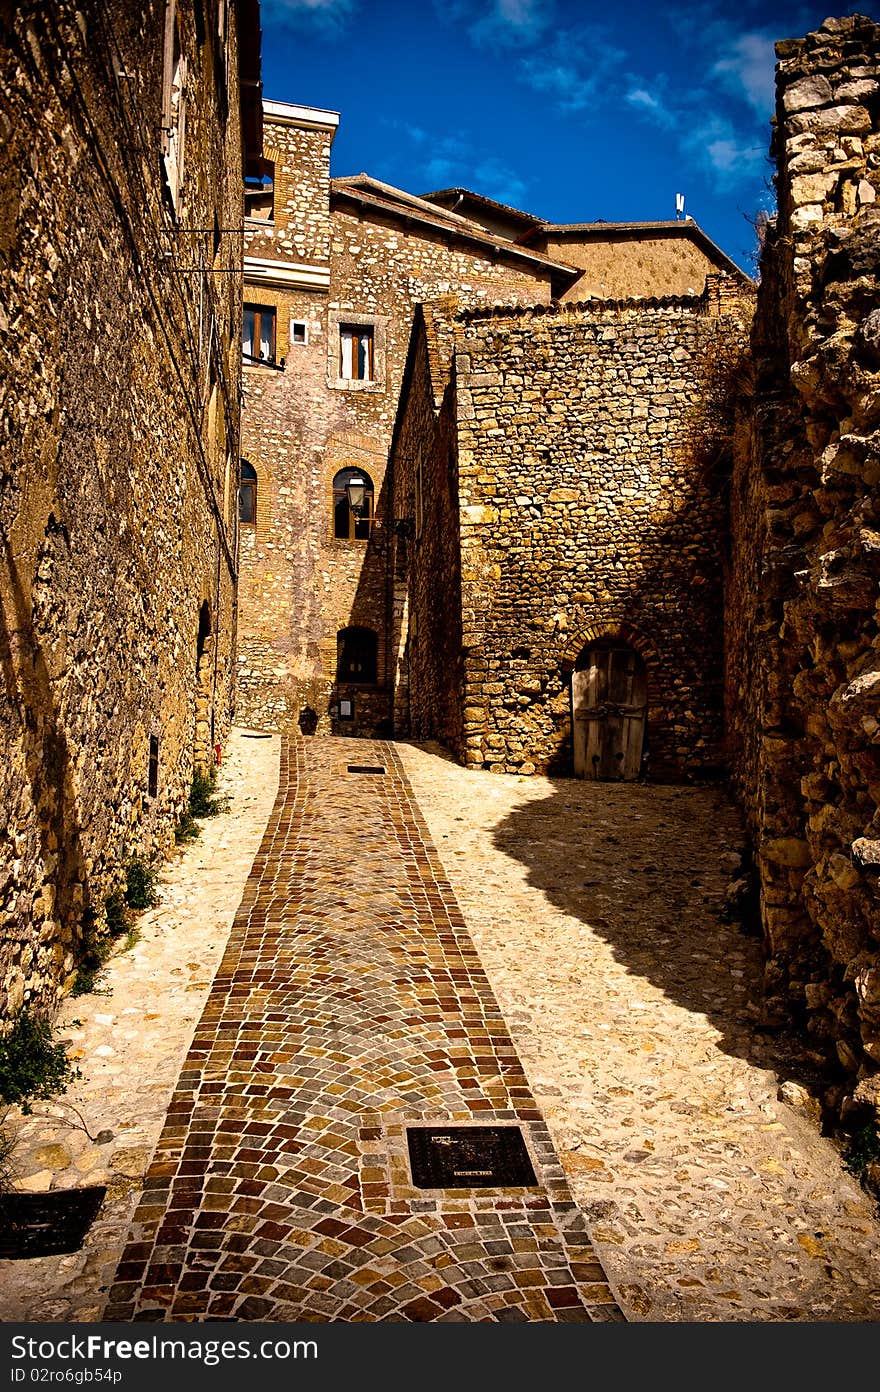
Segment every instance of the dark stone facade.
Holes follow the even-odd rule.
[[[569,675],[586,643],[608,636],[637,649],[648,669],[647,768],[651,777],[678,778],[719,771],[722,758],[722,572],[726,519],[716,466],[728,443],[730,374],[742,351],[750,304],[704,298],[462,312],[450,320],[429,309],[419,321],[392,457],[397,512],[415,514],[414,538],[398,545],[398,611],[408,608],[396,642],[409,653],[408,726],[418,738],[440,738],[470,765],[508,772],[572,772]],[[397,702],[400,727],[406,730],[406,702]]]
[[[194,764],[206,763],[229,723],[232,706],[242,239],[231,232],[242,220],[242,129],[238,96],[239,57],[260,55],[254,5],[58,2],[0,6],[0,426],[3,442],[0,514],[4,551],[0,582],[2,663],[0,890],[4,925],[0,964],[0,1009],[12,1015],[25,1003],[49,1006],[70,980],[84,930],[102,931],[105,896],[119,885],[126,857],[168,848],[173,823],[186,802]],[[258,139],[259,114],[250,110],[245,142]],[[148,787],[152,738],[157,744],[156,787]]]
[[[733,771],[754,838],[768,955],[768,1019],[784,1017],[792,1005],[805,1017],[819,1056],[831,1056],[839,1075],[826,1100],[851,1118],[880,1108],[880,635],[877,606],[880,575],[880,210],[880,27],[859,16],[827,21],[817,33],[778,45],[776,132],[779,214],[768,235],[752,343],[750,380],[741,402],[732,497],[733,552],[727,599],[727,699]]]

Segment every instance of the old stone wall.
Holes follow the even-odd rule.
[[[386,494],[387,461],[415,305],[453,292],[472,303],[549,302],[551,273],[536,258],[533,271],[452,235],[378,209],[364,210],[339,190],[323,210],[330,226],[329,290],[247,286],[245,296],[276,307],[282,373],[263,366],[246,367],[245,452],[260,476],[256,528],[243,528],[237,718],[258,725],[282,726],[310,710],[318,716],[318,731],[358,734],[389,730],[392,716],[389,570],[394,519]],[[333,536],[333,479],[348,466],[366,470],[375,488],[375,520],[369,541]],[[374,686],[337,683],[337,633],[352,625],[377,633],[379,680]],[[265,125],[265,147],[285,152],[279,178],[295,182],[298,164],[304,160],[310,189],[317,189],[320,162],[329,173],[329,139],[318,131],[302,131],[298,147],[285,147],[268,108]],[[370,326],[374,333],[375,379],[367,385],[339,380],[339,330],[346,321]],[[269,256],[266,229],[249,227],[247,255]],[[289,321],[308,321],[307,344],[290,344]],[[340,696],[355,702],[355,721],[337,721],[335,713]],[[276,206],[275,246],[285,246],[284,203]],[[311,267],[322,265],[323,243],[314,242]]]
[[[463,683],[461,563],[456,406],[449,375],[454,351],[454,319],[440,307],[424,306],[417,311],[405,383],[391,456],[395,516],[405,520],[406,531],[395,538],[391,647],[394,654],[394,733],[423,740],[436,739],[463,757]]]
[[[69,980],[84,932],[101,931],[105,895],[119,884],[126,856],[167,848],[174,819],[186,800],[194,764],[225,734],[231,707],[238,416],[240,275],[212,273],[240,267],[240,237],[219,232],[241,221],[241,157],[234,16],[224,63],[216,6],[177,3],[180,48],[188,60],[185,162],[175,215],[160,158],[165,4],[55,3],[0,5],[0,429],[2,436],[0,614],[4,693],[0,731],[0,895],[4,927],[0,953],[0,1011],[11,1016],[26,1002],[50,1006]],[[158,740],[158,786],[147,787],[151,736]]]
[[[329,259],[331,229],[329,200],[330,182],[330,153],[335,127],[299,126],[272,119],[267,112],[264,129],[263,157],[273,165],[274,185],[274,208],[272,218],[248,220],[248,255],[291,260],[295,262],[326,265]]]
[[[425,497],[454,493],[460,519],[462,748],[439,726],[434,730],[473,766],[511,772],[571,771],[569,675],[586,643],[604,636],[618,636],[643,655],[648,674],[648,769],[651,777],[699,776],[720,765],[722,728],[721,573],[726,517],[716,474],[729,428],[729,379],[744,342],[744,319],[715,313],[704,299],[589,304],[551,309],[464,312],[456,322],[454,374],[456,448],[452,452],[441,429],[432,453],[423,459]],[[444,641],[434,630],[433,601],[438,592],[454,597],[458,577],[441,573],[437,549],[415,543],[412,562],[410,634],[415,624],[419,647]],[[444,659],[429,684],[428,699],[450,668]],[[419,711],[415,673],[410,672],[410,705]]]
[[[779,214],[767,240],[752,348],[753,367],[739,420],[732,503],[733,551],[727,602],[729,719],[735,772],[755,841],[768,954],[769,1016],[782,1017],[793,1005],[805,1014],[818,1051],[836,1061],[841,1080],[826,1100],[846,1112],[854,1096],[866,1107],[880,1103],[880,638],[877,617],[880,564],[880,210],[880,26],[857,16],[828,22],[807,38],[778,44],[776,133]]]
[[[701,295],[708,275],[717,275],[723,268],[687,233],[687,224],[672,224],[672,230],[665,235],[653,234],[645,228],[615,232],[610,229],[604,234],[549,229],[543,234],[532,234],[529,242],[553,258],[583,268],[583,273],[563,295],[562,300],[580,302],[591,298],[612,299],[634,296]]]

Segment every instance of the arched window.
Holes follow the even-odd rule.
[[[240,465],[239,508],[239,520],[241,524],[255,525],[256,521],[257,495],[257,475],[255,470],[248,460],[242,459]]]
[[[351,627],[341,630],[337,635],[337,681],[341,683],[377,684],[377,635],[375,631],[359,627]]]
[[[374,487],[371,478],[363,469],[347,468],[337,473],[333,481],[334,536],[341,539],[358,540],[368,540],[371,532],[374,508]]]

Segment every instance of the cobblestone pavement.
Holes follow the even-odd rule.
[[[790,1044],[756,1032],[759,944],[717,915],[741,832],[733,808],[717,790],[586,784],[469,773],[435,749],[314,740],[299,743],[308,776],[277,805],[231,940],[230,927],[275,797],[279,740],[253,741],[237,731],[224,758],[224,791],[233,794],[232,814],[204,824],[202,840],[164,869],[161,906],[141,917],[141,942],[110,962],[99,994],[66,1001],[60,1023],[85,1077],[43,1115],[22,1120],[16,1159],[24,1188],[108,1182],[108,1199],[79,1254],[0,1264],[0,1319],[99,1320],[123,1247],[128,1247],[108,1314],[167,1317],[168,1276],[181,1272],[173,1318],[197,1318],[206,1297],[219,1318],[353,1318],[461,1318],[540,1317],[554,1299],[586,1301],[595,1317],[619,1317],[567,1198],[554,1148],[619,1303],[632,1320],[876,1320],[880,1315],[877,1212],[812,1123],[777,1099],[778,1079],[801,1079],[804,1064]],[[481,1198],[411,1189],[403,1129],[414,1118],[489,1120],[522,1118],[543,1185],[536,1210],[485,1191]],[[131,1215],[173,1091],[172,1108],[133,1235]],[[386,762],[388,778],[346,774],[353,757]],[[96,1143],[70,1118],[74,1102]],[[275,1036],[256,1044],[259,1019]],[[552,1308],[583,1318],[582,1304]]]
[[[875,1206],[842,1167],[837,1150],[806,1117],[776,1097],[780,1081],[809,1081],[809,1066],[792,1042],[756,1031],[761,972],[759,943],[718,916],[731,872],[724,865],[742,841],[738,816],[723,792],[711,789],[588,783],[489,775],[461,769],[434,747],[396,746],[550,1132],[611,1284],[631,1320],[877,1320],[880,1316],[880,1227]]]
[[[175,1091],[104,1317],[115,1320],[590,1321],[620,1318],[482,968],[392,745],[296,739],[285,745],[278,798],[208,1001]],[[413,1187],[406,1159],[405,1127],[414,1124],[521,1125],[539,1183],[532,1187],[427,1189]],[[383,765],[386,773],[349,772],[352,760],[361,765]]]
[[[36,1191],[105,1184],[109,1192],[82,1249],[70,1255],[0,1262],[0,1320],[88,1321],[100,1318],[107,1290],[125,1244],[135,1200],[164,1122],[170,1097],[205,1002],[277,793],[280,737],[254,738],[252,732],[235,730],[226,745],[218,790],[230,800],[229,813],[203,821],[200,840],[183,848],[161,869],[159,906],[138,916],[139,941],[110,960],[94,993],[65,1000],[58,1018],[59,1033],[82,1075],[57,1102],[36,1104],[29,1118],[12,1108],[8,1118],[18,1134],[13,1163],[19,1188]]]

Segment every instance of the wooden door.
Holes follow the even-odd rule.
[[[624,646],[597,643],[586,649],[572,675],[572,722],[575,777],[608,781],[635,780],[640,770],[646,721],[647,687],[644,663],[634,649]]]

